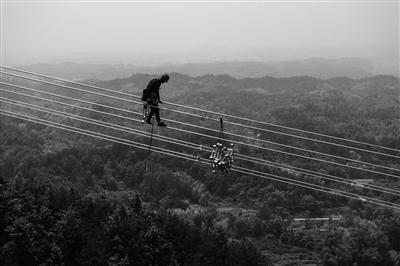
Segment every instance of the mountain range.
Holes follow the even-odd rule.
[[[395,70],[391,71],[382,71],[370,60],[359,58],[339,58],[335,59],[323,58],[311,58],[302,60],[286,61],[262,62],[252,61],[195,63],[179,64],[166,64],[158,66],[140,66],[132,64],[112,64],[80,63],[68,62],[51,64],[43,63],[27,65],[17,67],[25,70],[75,80],[91,79],[104,80],[126,77],[134,73],[138,73],[159,74],[165,72],[176,72],[192,76],[198,76],[210,74],[226,74],[236,78],[255,78],[267,76],[280,78],[296,76],[310,76],[318,78],[349,77],[347,78],[363,78],[379,74],[387,74],[396,75]]]

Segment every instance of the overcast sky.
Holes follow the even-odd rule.
[[[161,62],[232,60],[287,60],[292,58],[310,57],[355,56],[389,54],[398,54],[399,38],[399,2],[320,2],[310,2],[214,3],[185,3],[171,2],[165,3],[127,2],[89,3],[66,2],[52,3],[39,2],[29,3],[2,2],[1,7],[1,32],[2,64],[27,63],[59,59],[72,61],[78,58],[112,58],[133,63],[144,63],[159,54]]]

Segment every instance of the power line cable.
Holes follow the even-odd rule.
[[[362,197],[357,195],[356,193],[357,196],[354,197],[349,194],[344,195],[346,194],[337,193],[336,190],[328,188],[328,190],[307,187],[310,189],[314,189],[314,190],[333,194],[341,196],[359,200],[367,202],[372,202],[366,198],[368,197],[366,197],[362,196]],[[238,172],[244,174],[249,174],[254,176],[269,179],[272,177],[269,175],[267,176],[250,171],[249,172],[250,169],[241,168],[239,169],[233,168],[232,171]],[[400,209],[400,208],[397,204],[393,203],[390,202],[389,205],[396,209]],[[387,207],[387,205],[383,203],[380,203],[374,202],[375,204],[385,206]],[[299,184],[292,184],[293,185],[294,185],[300,186],[308,188],[305,186],[303,186]],[[290,184],[288,181],[280,181],[282,182]],[[276,175],[271,175],[274,176]]]
[[[306,175],[331,181],[335,181],[340,180],[352,186],[357,186],[381,192],[386,193],[397,196],[400,196],[400,190],[396,189],[392,189],[384,186],[380,186],[372,184],[364,183],[360,185],[357,184],[357,180],[351,180],[337,176],[310,170],[308,169],[287,165],[270,161],[255,157],[245,155],[241,154],[237,154],[235,157],[241,159],[245,161],[267,166],[272,166],[279,169],[285,169],[288,171],[294,172]]]
[[[392,171],[400,171],[400,169],[384,166],[379,165],[363,161],[346,158],[339,156],[324,153],[310,150],[293,146],[283,144],[275,142],[259,139],[250,137],[246,137],[238,134],[226,132],[225,134],[228,135],[240,138],[246,138],[254,141],[261,142],[273,145],[291,149],[298,150],[315,154],[334,158],[342,160],[345,160],[358,163],[362,163],[374,167],[378,167]],[[125,101],[132,103],[139,104],[143,104],[139,102],[126,99],[104,94],[80,89],[64,85],[61,85],[56,83],[48,82],[21,76],[4,72],[0,72],[9,75],[30,80],[56,86],[63,87],[73,90],[76,90],[82,92],[89,93],[100,96]],[[171,121],[175,123],[179,123],[185,125],[215,132],[221,134],[220,131],[209,128],[204,127],[182,122],[173,120],[163,119],[166,121]],[[167,110],[174,111],[188,115],[192,115],[192,114],[185,112],[175,110],[171,109],[163,109]],[[400,158],[399,156],[387,155],[391,157]],[[247,145],[246,143],[242,143],[242,145]],[[286,133],[278,133],[284,135]]]
[[[106,122],[77,115],[48,108],[27,103],[5,98],[0,96],[0,102],[2,102],[26,108],[30,108],[30,109],[47,113],[53,115],[57,115],[62,116],[67,118],[71,118],[81,122],[84,122],[99,126],[105,127],[109,129],[118,130],[128,133],[136,134],[137,135],[147,137],[149,136],[147,132],[145,132],[122,126]],[[176,144],[190,148],[197,148],[198,146],[194,146],[179,140],[172,138],[161,136],[153,133],[155,139],[164,141],[169,143]]]
[[[62,105],[68,106],[72,108],[76,108],[84,110],[98,113],[128,120],[137,122],[141,122],[141,120],[134,119],[129,117],[122,116],[111,113],[109,113],[84,107],[48,99],[26,94],[16,92],[3,89],[0,89],[0,91],[3,91],[21,96],[27,97],[40,100]],[[141,133],[148,133],[136,129],[122,126],[114,124],[85,117],[56,110],[27,103],[25,103],[8,98],[0,97],[0,99],[13,101],[21,105],[24,104],[30,106],[33,108],[40,108],[44,110],[49,113],[57,112],[61,114],[73,116],[79,118],[84,118],[91,121],[98,122],[111,126],[110,129],[114,126],[117,127],[126,132],[134,132],[138,134]],[[152,134],[156,137],[166,139],[172,141],[169,143],[174,143],[178,142],[189,145],[194,146],[190,148],[197,148],[202,145],[176,139],[161,135],[157,134]],[[169,129],[178,130],[178,128],[173,128],[169,127]],[[189,131],[184,131],[187,133],[196,133]],[[90,103],[91,102],[83,101],[86,103]],[[67,97],[65,97],[71,99],[73,98]],[[64,97],[63,95],[59,97]],[[76,99],[77,101],[81,100]]]
[[[266,122],[254,120],[247,118],[240,117],[207,110],[188,106],[165,102],[165,104],[182,108],[194,110],[208,113],[212,113],[221,116],[233,118],[276,127],[314,135],[338,140],[350,142],[355,144],[364,145],[396,152],[400,152],[400,150],[395,149],[379,145],[347,139],[324,134],[288,127]],[[317,139],[308,138],[303,136],[294,135],[282,132],[275,131],[232,122],[230,121],[225,121],[225,123],[237,126],[245,127],[270,133],[283,135],[295,138],[336,146],[375,154],[385,156],[396,158],[400,158],[399,156],[364,149],[352,146],[345,145],[337,143],[334,143]],[[111,90],[82,83],[70,81],[58,78],[35,73],[2,66],[0,68],[8,69],[14,71],[60,81],[81,86],[123,95],[135,98],[140,98],[139,96],[135,95]],[[161,109],[167,110],[197,117],[203,119],[207,119],[215,121],[219,119],[189,113],[162,107],[158,107]],[[5,72],[0,72],[0,73],[17,77],[24,78],[57,86],[66,86],[59,84],[42,81]],[[131,102],[139,104],[139,102],[131,101]]]
[[[357,163],[362,164],[368,165],[374,167],[378,167],[392,171],[400,171],[400,169],[384,166],[366,162],[342,157],[318,152],[291,146],[269,141],[256,139],[257,138],[245,137],[245,136],[233,133],[226,133],[224,134],[240,138],[245,138],[260,142],[262,142],[278,146],[282,146],[288,148],[304,151],[320,155],[332,157]],[[342,166],[354,169],[354,166],[347,165],[331,161],[328,161],[317,158],[305,156],[299,154],[287,152],[283,151],[255,145],[243,142],[236,141],[230,140],[232,142],[238,144],[266,150],[274,152],[282,153],[288,155],[295,156],[303,158]],[[220,133],[220,131],[216,130],[179,121],[168,119],[163,120],[167,121],[180,124],[197,128],[211,131],[216,133]],[[21,86],[12,85],[8,83],[4,83],[0,82],[2,84],[9,86],[17,87],[22,88]],[[365,171],[375,173],[379,173],[379,172],[372,170],[361,168]],[[393,175],[385,173],[384,175],[393,176],[391,177],[400,178],[397,176]],[[143,115],[137,112],[129,111],[130,112],[139,115]],[[117,98],[120,100],[125,100],[127,99]],[[67,86],[68,88],[77,89],[71,87]],[[104,95],[104,97],[109,97],[108,95]],[[205,135],[209,137],[211,136]]]
[[[264,124],[266,125],[300,132],[334,139],[344,141],[351,142],[357,144],[368,145],[376,148],[380,148],[398,152],[400,152],[400,150],[387,147],[364,142],[357,141],[349,139],[337,137],[330,135],[323,134],[315,132],[288,127],[272,123],[265,122],[251,119],[222,113],[203,109],[194,107],[177,104],[175,103],[166,102],[164,103],[173,106],[187,109],[194,110],[204,113],[210,113],[218,115],[216,116],[221,116],[234,118],[239,120],[250,121],[255,123]],[[126,93],[122,92],[119,92],[104,88],[87,84],[76,82],[55,77],[26,71],[19,69],[12,68],[4,66],[0,66],[2,68],[18,72],[41,77],[49,79],[57,80],[59,81],[86,87],[119,94],[139,99],[141,98],[139,96]],[[218,121],[218,119],[209,117],[201,116],[202,118],[211,120]],[[253,129],[266,130],[262,128],[257,128],[253,127]],[[325,144],[335,145],[337,143],[329,143],[329,142]],[[248,127],[248,125],[237,124],[243,126]],[[310,139],[312,141],[318,141],[320,140]],[[371,151],[365,150],[367,152],[375,152]],[[353,147],[354,150],[359,148]],[[230,121],[226,121],[226,123],[230,123]],[[299,136],[292,136],[295,137],[301,137]],[[347,148],[348,146],[343,145]]]
[[[332,164],[345,167],[377,174],[396,178],[400,178],[399,176],[394,175],[380,172],[364,168],[355,167],[355,166],[338,163],[324,160],[312,157],[309,157],[301,155],[283,151],[273,149],[246,143],[230,140],[230,142],[242,145],[244,145],[252,147],[270,151],[298,157],[311,160]],[[177,130],[188,133],[210,138],[212,136],[194,132],[193,132],[181,129],[173,128],[169,127],[169,129]],[[198,127],[198,126],[172,120],[167,120],[165,121],[169,121],[186,125],[191,126]],[[15,87],[27,89],[27,88],[19,86],[14,85],[10,85]],[[142,115],[140,113],[136,113],[131,111],[125,110],[127,112],[134,113],[140,115]],[[69,97],[59,95],[58,97],[71,98]],[[51,93],[44,92],[42,93],[49,94]],[[125,119],[129,119],[131,118],[127,118]],[[139,121],[141,120],[137,120],[135,121]],[[78,102],[78,99],[74,99],[77,100]],[[244,139],[244,136],[240,136],[243,137]],[[56,94],[51,94],[54,95]],[[45,100],[47,99],[42,99]],[[48,100],[51,101],[53,100]],[[100,105],[103,106],[105,105]],[[111,108],[113,107],[108,107]],[[203,128],[206,129],[208,128]]]
[[[0,97],[0,101],[8,103],[12,102],[15,105],[30,108],[34,110],[45,112],[49,114],[56,114],[64,117],[71,118],[79,121],[97,125],[112,129],[134,134],[141,136],[149,137],[149,134],[146,132],[122,126],[115,124],[102,121],[60,111],[27,103]],[[176,144],[193,149],[197,149],[200,145],[190,142],[184,141],[155,134],[154,138],[158,140],[164,141],[169,143]],[[327,175],[329,177],[321,177],[321,175],[315,175],[305,172],[306,171],[313,172],[308,170],[297,168],[303,170],[303,171],[293,170],[294,172],[298,172],[309,175],[335,182],[341,183],[349,185],[353,184],[352,182],[346,179]],[[400,196],[387,190],[387,188],[376,186],[365,186],[372,190],[394,195]],[[245,161],[254,162],[259,159],[248,156],[241,155],[243,156],[237,155],[237,157]],[[289,166],[283,165],[275,166],[278,164],[266,161],[264,161],[263,165],[272,166],[276,168],[286,168]],[[96,110],[91,110],[87,108],[72,105],[68,104],[64,104],[68,106],[80,108],[91,111],[110,115],[114,115]],[[210,147],[205,146],[208,152],[212,149]],[[153,138],[153,134],[151,133],[150,137]],[[393,191],[399,193],[399,191]]]
[[[400,209],[400,205],[394,203],[367,197],[362,197],[357,194],[345,192],[330,188],[314,185],[311,188],[308,183],[299,181],[292,182],[292,180],[284,181],[288,178],[285,178],[273,175],[266,175],[261,172],[254,171],[244,168],[231,169],[231,170],[244,174],[258,177],[301,187],[344,197],[359,200],[386,207],[396,209]],[[144,149],[146,150],[147,146],[140,143],[134,142],[99,133],[81,129],[53,122],[18,114],[18,115],[4,110],[0,110],[0,114],[15,118],[16,118],[57,128],[105,140]],[[196,159],[189,155],[176,152],[166,149],[153,147],[157,152],[167,155],[198,162]],[[202,161],[199,162],[208,164]]]

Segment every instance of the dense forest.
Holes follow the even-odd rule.
[[[38,124],[0,116],[0,171],[1,177],[0,234],[0,264],[5,265],[292,265],[400,265],[400,215],[399,211],[317,191],[238,173],[212,174],[209,166],[53,128]],[[225,75],[192,77],[174,73],[167,87],[161,89],[162,100],[209,109],[293,127],[400,149],[400,91],[399,80],[390,76],[379,76],[363,79],[335,78],[326,80],[309,77],[275,78],[270,77],[238,79]],[[236,152],[284,163],[289,166],[311,169],[348,178],[374,178],[376,183],[399,189],[400,182],[392,178],[380,179],[371,174],[360,173],[353,170],[262,151],[239,145]],[[347,157],[357,156],[368,161],[400,169],[400,161],[335,148],[263,132],[261,138]],[[135,74],[128,78],[106,81],[86,81],[92,84],[123,92],[138,94],[152,76],[144,74]],[[31,83],[30,87],[114,106],[140,111],[140,106],[64,90],[48,85],[37,86]],[[146,143],[148,139],[94,126],[49,114],[29,112],[41,117]],[[208,145],[213,145],[218,138],[208,139],[155,128],[155,133]],[[74,113],[150,131],[149,127],[74,108]],[[162,110],[162,118],[182,120],[218,130],[218,124]],[[225,131],[259,138],[259,132],[226,125]],[[364,191],[367,195],[399,203],[399,197]],[[258,170],[295,178],[295,174],[261,166]],[[314,222],[310,219],[298,223],[293,218],[332,217],[325,222]],[[186,152],[183,148],[155,141],[154,145]],[[27,113],[25,109],[2,103],[2,108]],[[27,84],[16,79],[5,80],[22,86]],[[241,167],[257,167],[250,162],[240,162]],[[22,99],[14,95],[3,93],[4,97]],[[62,108],[52,103],[46,107]],[[93,109],[104,110],[96,105]],[[36,99],[29,103],[40,103]],[[8,86],[1,87],[16,90]]]

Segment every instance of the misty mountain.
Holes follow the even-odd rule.
[[[344,93],[352,93],[357,96],[365,96],[377,94],[391,94],[399,92],[399,79],[393,76],[387,75],[378,75],[359,79],[355,79],[344,77],[338,77],[325,79],[308,76],[299,76],[280,78],[270,76],[266,76],[254,78],[238,78],[225,74],[209,74],[198,76],[192,76],[179,73],[171,72],[167,88],[163,93],[169,94],[171,91],[180,90],[195,92],[205,90],[215,91],[227,89],[232,93],[239,91],[257,91],[258,93],[271,95],[276,94],[314,93],[317,91],[340,91]],[[121,78],[104,81],[91,79],[84,82],[93,84],[115,90],[139,91],[146,86],[149,80],[158,76],[153,74],[134,74],[126,78]]]
[[[288,61],[266,62],[222,62],[199,64],[187,64],[175,67],[173,70],[180,73],[196,76],[196,75],[215,74],[227,74],[238,78],[271,76],[274,77],[311,76],[321,78],[328,78],[340,76],[355,78],[360,78],[370,76],[372,67],[371,63],[367,59],[351,58],[327,59],[323,58],[311,58],[302,60]]]
[[[107,80],[129,76],[133,73],[140,73],[159,74],[165,72],[176,72],[193,76],[198,76],[210,74],[226,74],[238,78],[244,78],[248,77],[253,78],[267,76],[276,77],[311,76],[321,78],[346,77],[351,78],[362,78],[377,74],[372,63],[366,59],[354,58],[340,58],[336,59],[314,58],[292,61],[258,62],[251,61],[245,62],[225,62],[203,63],[175,64],[168,64],[155,67],[150,67],[138,66],[131,64],[89,64],[66,62],[68,63],[50,64],[41,63],[18,67],[26,70],[51,75],[74,80],[92,79]]]

